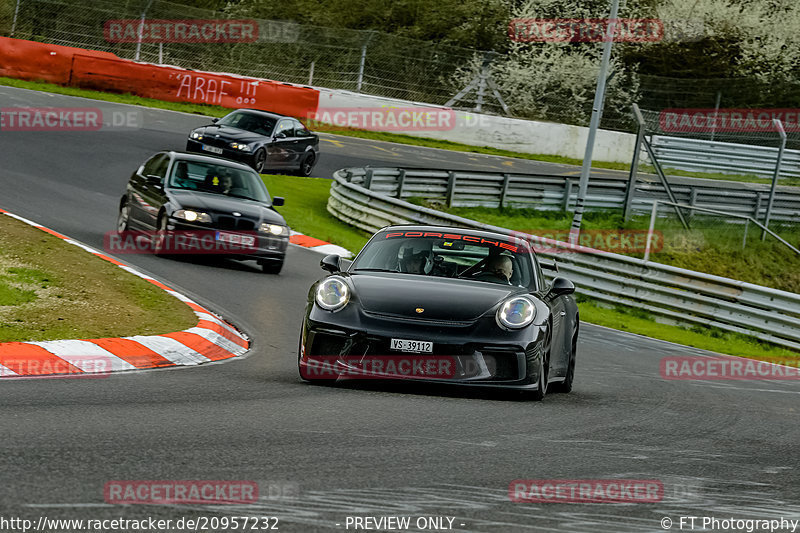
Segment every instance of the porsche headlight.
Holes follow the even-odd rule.
[[[259,230],[264,233],[268,233],[277,236],[288,235],[289,232],[288,227],[280,225],[265,223],[261,223]]]
[[[536,315],[536,310],[534,302],[526,297],[513,297],[502,304],[497,312],[497,322],[501,327],[509,329],[518,329],[523,328],[531,324]]]
[[[201,133],[194,131],[192,132],[191,132],[190,136],[192,139],[201,140],[202,140],[203,136]]]
[[[231,148],[242,151],[247,152],[251,151],[251,147],[247,144],[245,143],[241,143],[233,142],[229,144]]]
[[[188,222],[192,222],[211,223],[212,220],[210,215],[206,213],[197,211],[189,210],[185,210],[181,209],[174,212],[173,215],[174,218],[182,219]]]
[[[342,278],[335,276],[330,276],[320,283],[316,291],[316,303],[322,308],[334,312],[340,310],[348,303],[350,296],[350,290],[348,286]]]

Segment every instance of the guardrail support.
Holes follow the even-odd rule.
[[[633,157],[629,174],[629,178],[626,190],[625,197],[623,215],[624,221],[628,221],[631,216],[632,206],[634,198],[641,148],[645,133],[645,126],[642,120],[639,125],[635,144]],[[639,110],[635,103],[634,115]]]
[[[646,262],[649,258],[652,242],[652,238],[655,225],[655,220],[657,215],[658,205],[658,201],[653,201],[648,234],[647,235],[646,246],[643,260]]]
[[[510,179],[510,175],[507,173],[503,173],[503,182],[501,194],[499,203],[499,207],[501,208],[505,207],[506,198],[507,196]]]
[[[373,169],[371,168],[367,168],[369,169],[366,169],[365,177],[364,186],[366,189],[371,189],[371,187],[373,176]]]
[[[565,181],[564,193],[563,202],[563,211],[568,211],[569,209],[570,198],[572,190],[572,182],[568,177]]]
[[[448,171],[448,180],[446,198],[446,203],[447,207],[452,207],[453,199],[454,201],[455,191],[456,175],[454,171]]]
[[[406,170],[401,168],[398,177],[398,181],[396,194],[396,198],[402,199],[402,195],[405,181]]]
[[[778,152],[775,170],[773,177],[765,218],[764,226],[768,228],[776,189],[779,176],[786,143],[787,137],[781,121],[778,118],[773,119],[773,123],[781,138],[781,141]],[[762,230],[761,240],[764,241],[766,237],[766,232]]]

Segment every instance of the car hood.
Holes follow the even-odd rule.
[[[283,217],[267,205],[257,201],[228,197],[211,193],[171,189],[170,193],[174,202],[182,208],[191,208],[200,209],[212,213],[222,213],[229,214],[235,211],[240,213],[245,217],[257,219],[261,221],[286,225]]]
[[[211,125],[194,130],[205,136],[218,136],[223,139],[233,141],[248,143],[258,141],[262,141],[267,137],[245,130],[229,126],[225,126]]]
[[[373,273],[355,272],[350,277],[356,295],[365,311],[379,314],[422,319],[449,321],[470,321],[476,319],[513,294],[526,292],[523,288],[475,281],[444,278],[430,278],[413,274]],[[418,308],[424,310],[420,313],[416,312]]]

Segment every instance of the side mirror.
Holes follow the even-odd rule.
[[[286,133],[282,132],[277,132],[279,133],[274,134],[273,139],[283,139],[287,137]]]
[[[273,197],[272,202],[272,206],[283,206],[285,203],[285,199],[282,197]]]
[[[212,121],[212,123],[216,124],[220,119],[218,118],[213,118]]]
[[[162,182],[162,180],[160,176],[150,174],[152,175],[146,175],[146,180],[148,185],[157,186],[161,186]]]
[[[320,265],[322,269],[332,273],[341,272],[340,263],[340,256],[335,254],[331,254],[326,256],[321,260]]]
[[[548,294],[552,296],[559,296],[571,294],[575,292],[575,287],[573,283],[569,280],[565,278],[561,277],[557,277],[553,279],[552,285],[550,289]]]

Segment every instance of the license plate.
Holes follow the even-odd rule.
[[[432,353],[433,349],[433,342],[429,341],[406,340],[402,339],[391,339],[391,349],[407,352],[426,353]]]
[[[222,154],[223,152],[222,148],[206,145],[204,144],[201,146],[203,150],[208,151],[212,153],[218,154]]]
[[[253,246],[255,243],[255,237],[248,235],[242,235],[233,233],[217,232],[216,237],[218,241],[227,243],[232,244],[244,246]]]

